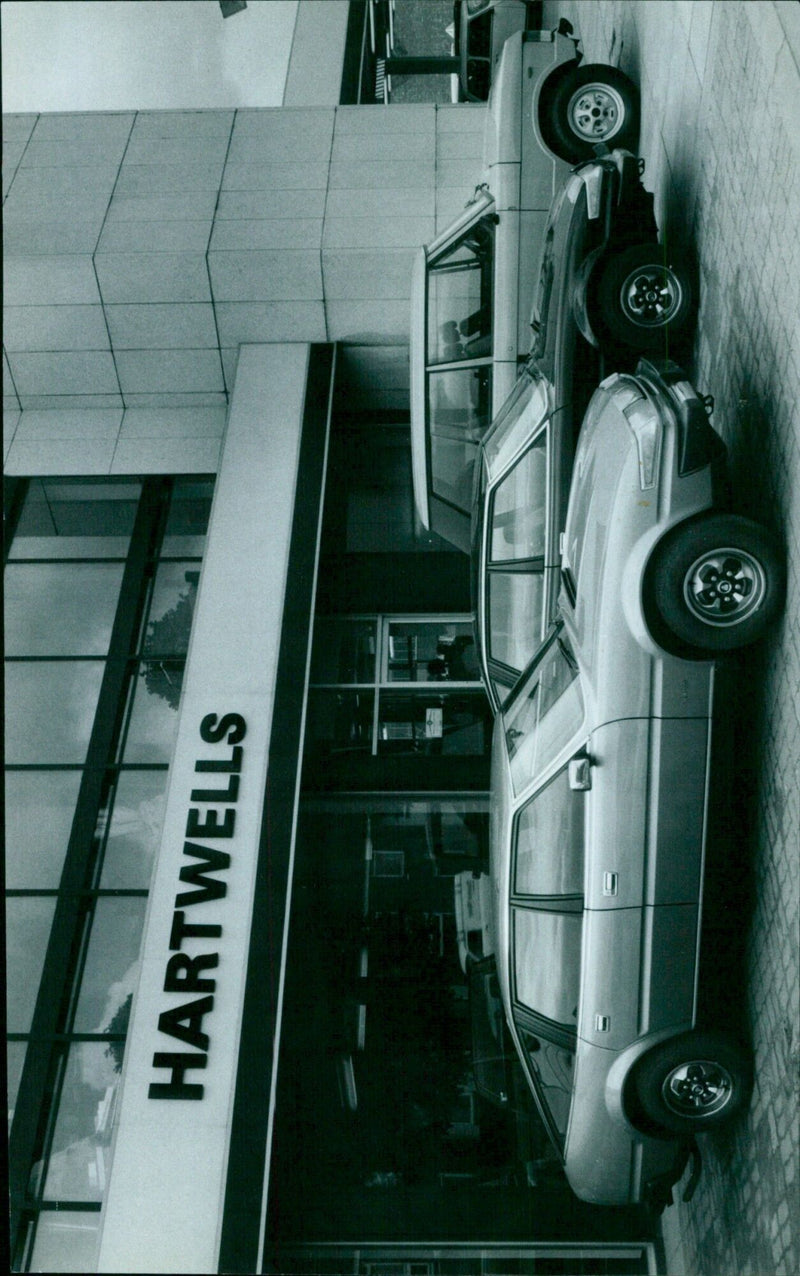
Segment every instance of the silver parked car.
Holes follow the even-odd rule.
[[[675,364],[641,361],[633,373],[608,376],[591,399],[577,448],[562,545],[559,619],[496,718],[492,767],[491,871],[495,893],[496,957],[506,1016],[528,1080],[575,1193],[593,1203],[661,1202],[686,1163],[676,1146],[730,1118],[747,1103],[750,1081],[749,1057],[732,1038],[699,1030],[695,1022],[715,656],[758,637],[781,608],[783,561],[768,532],[749,520],[720,511],[725,448],[708,421],[708,407]]]

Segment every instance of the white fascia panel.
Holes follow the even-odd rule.
[[[290,544],[309,353],[307,344],[242,347],[215,493],[187,663],[175,751],[171,767],[163,835],[150,896],[140,976],[126,1048],[120,1111],[103,1219],[98,1268],[107,1272],[203,1272],[216,1271],[260,832]],[[180,949],[189,956],[217,953],[217,966],[204,972],[214,980],[213,1004],[196,1024],[209,1038],[205,1068],[186,1071],[184,1081],[204,1087],[201,1099],[149,1097],[151,1084],[170,1081],[169,1069],[153,1067],[154,1052],[192,1052],[192,1047],[158,1030],[161,1013],[199,999],[201,994],[163,990],[178,893],[197,889],[179,877],[181,869],[199,863],[184,852],[187,839],[230,855],[229,866],[206,874],[225,883],[225,895],[183,907],[186,921],[222,927],[219,937],[185,938]],[[239,792],[234,803],[217,806],[190,799],[193,788],[225,788],[228,775],[196,772],[197,760],[232,758],[232,742],[205,743],[201,738],[201,723],[210,715],[239,714],[244,721]],[[187,834],[187,815],[194,806],[206,822],[210,812],[236,811],[233,834],[223,839]]]

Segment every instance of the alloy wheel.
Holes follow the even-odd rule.
[[[727,1069],[716,1061],[696,1060],[676,1066],[667,1074],[662,1087],[662,1096],[667,1109],[679,1116],[697,1118],[707,1117],[718,1112],[728,1104],[733,1093],[733,1080]]]
[[[625,118],[625,106],[622,96],[615,88],[600,82],[585,85],[574,93],[569,102],[567,110],[567,117],[572,131],[581,139],[594,143],[607,141],[618,133]]]
[[[766,590],[766,578],[763,568],[756,558],[745,552],[732,548],[723,548],[703,553],[690,567],[686,574],[684,584],[684,599],[691,613],[706,624],[725,627],[738,624],[760,607]]]

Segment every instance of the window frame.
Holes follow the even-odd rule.
[[[102,899],[147,898],[148,888],[108,888],[99,885],[110,820],[102,827],[99,819],[122,772],[169,771],[169,762],[129,763],[121,756],[119,744],[128,718],[131,687],[153,653],[145,653],[144,644],[155,578],[162,561],[203,562],[196,553],[161,553],[170,524],[182,484],[213,485],[215,475],[120,477],[120,485],[137,483],[139,492],[126,554],[96,560],[124,563],[108,648],[105,657],[87,656],[77,659],[99,661],[104,667],[87,749],[82,763],[8,763],[8,772],[70,771],[81,775],[59,882],[55,888],[18,887],[7,891],[9,897],[51,896],[56,901],[29,1031],[9,1033],[6,1040],[26,1045],[9,1139],[9,1176],[12,1254],[15,1266],[26,1270],[36,1244],[36,1223],[41,1213],[56,1210],[99,1211],[103,1201],[67,1201],[43,1195],[70,1050],[77,1042],[124,1043],[127,1032],[76,1032],[74,1023],[91,936],[95,910]],[[57,476],[23,481],[14,491],[13,526],[7,528],[4,562],[9,566],[64,561],[74,563],[97,561],[90,555],[57,555],[58,536],[53,539],[53,553],[11,559],[25,499],[33,483],[94,486],[94,480]],[[18,655],[13,663],[32,658]],[[206,540],[207,526],[198,535]]]

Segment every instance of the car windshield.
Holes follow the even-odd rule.
[[[580,730],[584,713],[577,663],[563,631],[556,632],[524,685],[515,696],[504,717],[505,737],[509,757],[512,783],[515,795],[521,793],[535,777],[543,776]]]

